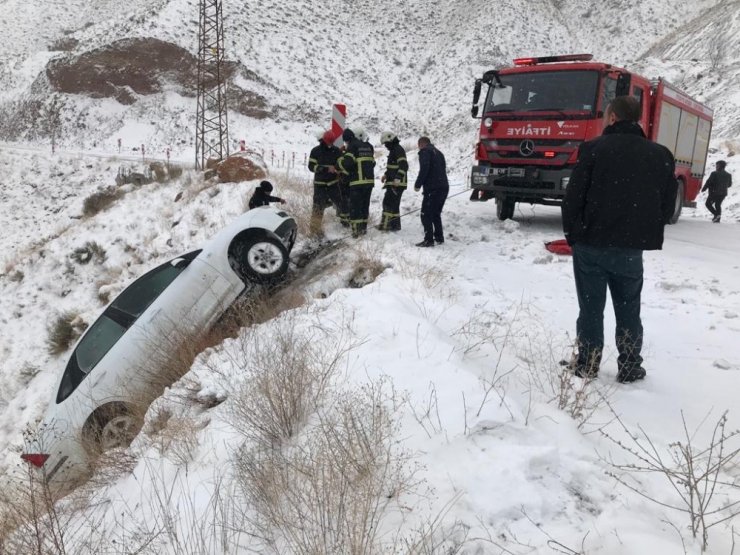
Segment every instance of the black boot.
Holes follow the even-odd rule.
[[[416,244],[417,247],[434,247],[434,241],[432,240],[424,240]]]

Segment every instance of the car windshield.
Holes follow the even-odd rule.
[[[563,112],[584,111],[593,112],[595,107],[598,79],[598,71],[556,71],[507,74],[499,75],[500,82],[494,81],[489,90],[485,109],[485,113],[506,112]]]

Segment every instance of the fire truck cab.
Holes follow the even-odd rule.
[[[682,206],[693,205],[702,183],[713,118],[713,111],[661,79],[651,80],[622,68],[593,61],[590,54],[515,59],[513,66],[487,72],[475,82],[472,115],[482,120],[471,178],[472,200],[495,199],[497,217],[502,220],[513,218],[517,202],[551,205],[561,204],[581,144],[602,134],[604,109],[615,96],[632,95],[640,101],[642,108],[641,125],[648,138],[666,146],[674,154],[679,191],[671,223],[678,221]],[[480,106],[481,94],[484,85],[488,88]]]

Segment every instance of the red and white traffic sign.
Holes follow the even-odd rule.
[[[336,146],[340,146],[343,142],[341,137],[346,125],[346,117],[347,109],[345,104],[334,104],[332,110],[332,124],[331,128],[333,134],[336,138],[334,144]]]

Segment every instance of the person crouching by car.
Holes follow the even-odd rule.
[[[279,202],[280,204],[284,204],[285,200],[279,197],[269,195],[273,190],[273,185],[268,181],[262,181],[258,187],[255,190],[248,204],[250,210],[257,207],[264,206],[268,206],[272,202]]]

